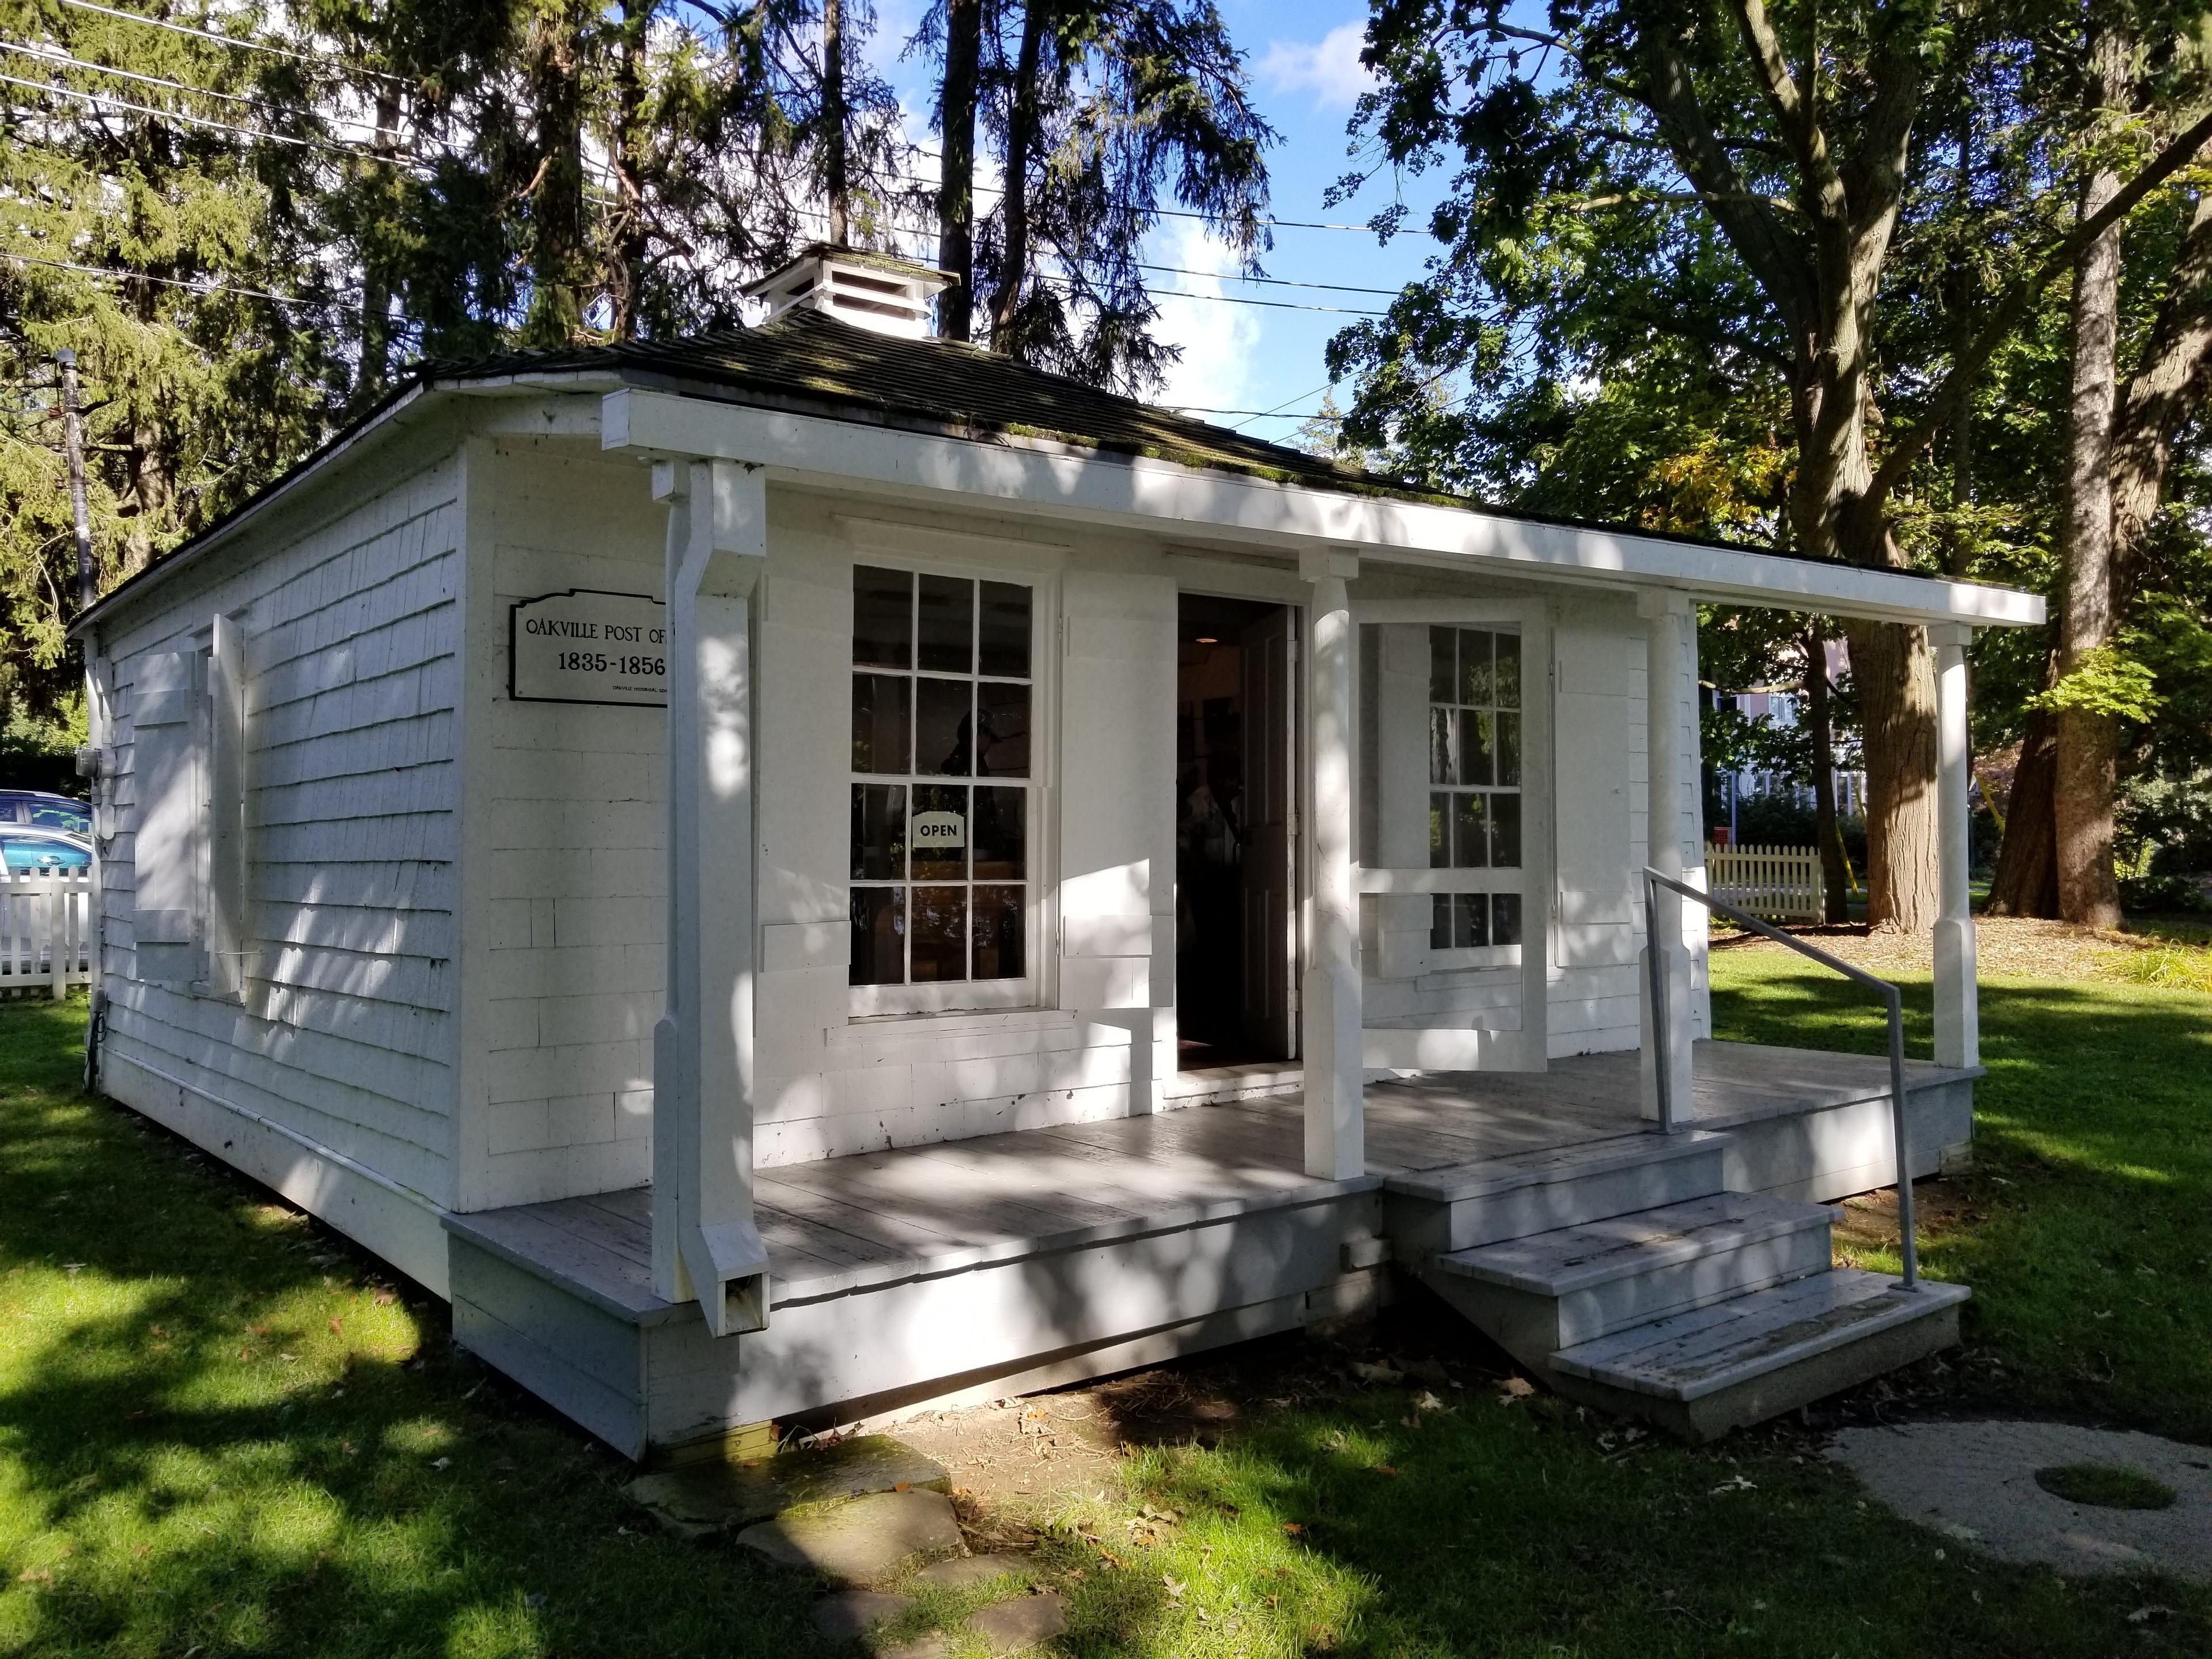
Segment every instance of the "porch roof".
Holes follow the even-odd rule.
[[[610,391],[602,437],[606,446],[766,462],[787,477],[908,488],[920,478],[927,493],[981,495],[1052,515],[1158,527],[1168,519],[1185,539],[1273,540],[1292,557],[1300,544],[1327,543],[1392,562],[1458,566],[1503,562],[1581,580],[1680,587],[1712,599],[1913,622],[2030,626],[2045,620],[2041,596],[1906,571],[1876,570],[1723,543],[1495,508],[1147,404],[961,343],[879,335],[806,308],[759,325],[677,338],[516,353],[423,366],[387,400],[236,511],[89,610],[76,626],[84,628],[239,529],[261,509],[364,436],[439,392]],[[845,441],[822,441],[831,426]]]

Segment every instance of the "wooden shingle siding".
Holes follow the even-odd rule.
[[[649,1179],[653,1027],[662,1012],[665,968],[665,714],[659,708],[512,701],[507,693],[508,614],[515,600],[576,588],[658,595],[663,585],[662,512],[651,501],[645,469],[529,441],[478,441],[469,448],[472,615],[468,724],[468,848],[465,883],[471,981],[465,993],[471,1053],[461,1129],[459,1209],[468,1210],[619,1189]]]
[[[1640,1041],[1639,951],[1644,939],[1639,872],[1647,858],[1648,798],[1647,681],[1644,626],[1628,605],[1580,602],[1563,606],[1555,639],[1557,789],[1559,915],[1549,1007],[1550,1051],[1554,1057],[1634,1049]],[[1692,662],[1674,692],[1687,756],[1679,830],[1691,881],[1700,879],[1703,838],[1699,786],[1696,667]],[[1710,1036],[1704,911],[1686,905],[1685,933],[1692,948],[1695,1033]]]
[[[197,1138],[236,1117],[236,1136],[258,1135],[264,1155],[228,1154],[262,1174],[315,1148],[365,1167],[398,1194],[412,1194],[429,1233],[453,1194],[457,706],[461,584],[459,469],[449,449],[374,489],[362,471],[296,502],[112,623],[101,642],[114,712],[116,835],[103,851],[110,1091]],[[141,981],[131,925],[143,812],[137,787],[131,692],[143,660],[191,647],[218,611],[234,619],[245,641],[246,868],[243,991],[228,998]],[[407,1253],[381,1232],[379,1248]],[[330,502],[358,503],[329,517]]]

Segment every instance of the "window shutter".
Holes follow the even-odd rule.
[[[1087,1010],[1162,1007],[1172,1003],[1175,833],[1173,754],[1176,684],[1176,589],[1170,580],[1117,573],[1074,572],[1065,583],[1066,647],[1063,690],[1060,824],[1061,1006]]]
[[[183,652],[152,655],[139,664],[132,706],[133,773],[137,817],[133,854],[136,890],[133,927],[138,979],[153,983],[187,986],[203,978],[203,954],[198,926],[199,853],[204,817],[202,779],[196,747],[198,653]]]
[[[246,927],[246,677],[243,640],[237,623],[219,614],[214,620],[209,664],[207,811],[208,870],[204,916],[205,976],[210,990],[219,995],[235,995],[242,990]]]

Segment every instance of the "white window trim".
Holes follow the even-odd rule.
[[[1354,627],[1418,625],[1516,629],[1524,640],[1522,708],[1524,716],[1522,865],[1513,869],[1357,866],[1354,878],[1361,894],[1410,895],[1443,892],[1514,892],[1522,896],[1522,944],[1445,950],[1422,945],[1415,967],[1418,975],[1520,967],[1528,944],[1545,939],[1547,959],[1550,896],[1537,869],[1550,870],[1549,851],[1529,843],[1534,824],[1548,823],[1548,806],[1533,813],[1530,798],[1539,788],[1548,797],[1554,787],[1553,756],[1530,747],[1527,715],[1537,698],[1549,699],[1549,617],[1544,600],[1534,597],[1438,596],[1427,599],[1354,601],[1352,619]],[[1355,777],[1365,778],[1364,757],[1354,756]],[[1356,711],[1354,723],[1355,743],[1365,728]],[[1536,661],[1531,661],[1531,638],[1541,641]]]
[[[904,1017],[941,1017],[1052,1008],[1056,994],[1054,966],[1047,949],[1057,933],[1056,807],[1060,614],[1059,544],[1024,544],[991,537],[839,515],[851,564],[1025,586],[1031,590],[1030,759],[1028,793],[1024,961],[1029,971],[1019,979],[848,986],[848,1025]],[[850,696],[851,676],[863,669],[850,661],[850,623],[845,635],[847,696]],[[850,702],[839,728],[841,743],[849,743]],[[844,880],[848,915],[854,880]],[[848,784],[854,776],[848,758],[842,770]]]

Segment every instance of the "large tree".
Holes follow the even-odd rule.
[[[1453,166],[1451,188],[1430,223],[1446,249],[1431,279],[1412,287],[1384,321],[1349,331],[1332,349],[1332,367],[1362,374],[1346,440],[1398,449],[1442,482],[1459,482],[1461,454],[1425,411],[1401,424],[1407,391],[1458,374],[1478,408],[1547,381],[1560,394],[1662,333],[1772,366],[1787,391],[1792,469],[1785,514],[1796,551],[1889,568],[1911,564],[1897,507],[1937,436],[1955,428],[1985,368],[2077,253],[2171,178],[2212,130],[2199,123],[2131,167],[2100,209],[2066,228],[2055,189],[1984,226],[1990,240],[2010,246],[2010,274],[1923,382],[1898,388],[1885,380],[1880,349],[1882,290],[1897,236],[1937,205],[1923,198],[1931,141],[1917,119],[1936,91],[2018,77],[2022,44],[1993,33],[2000,14],[1957,15],[1927,0],[1836,6],[1727,0],[1682,9],[1638,0],[1555,8],[1541,25],[1505,8],[1429,0],[1380,0],[1364,55],[1383,82],[1356,119],[1389,166]],[[1869,915],[1876,923],[1923,929],[1936,915],[1933,681],[1926,639],[1919,629],[1858,623],[1849,629],[1869,781]]]

